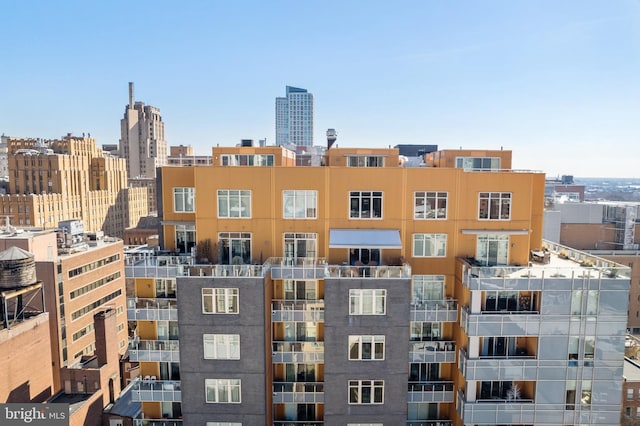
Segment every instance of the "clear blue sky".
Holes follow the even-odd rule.
[[[512,148],[515,168],[542,170],[552,175],[640,177],[640,0],[577,0],[483,1],[427,0],[399,2],[383,1],[59,1],[1,0],[0,5],[0,131],[12,136],[54,138],[68,133],[90,132],[99,144],[119,142],[121,116],[127,103],[127,82],[135,82],[136,99],[161,108],[169,145],[191,144],[199,154],[209,154],[211,145],[234,145],[242,138],[275,140],[274,97],[284,95],[285,85],[304,87],[315,95],[315,144],[324,144],[326,128],[337,129],[339,146],[382,146],[413,143],[436,144],[442,148]]]

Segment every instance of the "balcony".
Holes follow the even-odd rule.
[[[180,381],[145,380],[138,379],[132,386],[132,400],[138,402],[181,402],[181,388]]]
[[[407,279],[411,279],[411,268],[409,264],[405,264],[401,266],[389,265],[364,265],[360,266],[340,265],[329,265],[325,272],[325,278],[353,278],[392,279],[399,279],[403,278]]]
[[[130,342],[129,349],[129,355],[130,361],[148,361],[171,362],[179,362],[179,340],[142,340],[137,342]]]
[[[177,302],[176,298],[127,298],[127,319],[131,321],[142,320],[156,321],[161,320],[178,321]]]
[[[453,422],[449,420],[411,420],[406,423],[406,426],[449,426],[453,425]]]
[[[274,342],[273,344],[272,363],[324,363],[324,342]]]
[[[466,380],[475,381],[514,381],[537,380],[539,362],[534,356],[530,356],[523,352],[519,355],[501,356],[481,356],[477,358],[469,358],[468,354],[464,349],[460,349],[460,354],[459,359],[460,369]],[[544,368],[555,367],[560,369],[567,366],[567,361],[544,361]]]
[[[457,322],[457,318],[458,314],[457,309],[457,302],[452,299],[447,299],[445,300],[429,300],[411,304],[410,321],[423,322]]]
[[[540,334],[541,317],[538,312],[530,311],[523,312],[501,311],[484,311],[477,313],[471,313],[468,307],[466,306],[461,308],[461,327],[468,336],[536,336]]]
[[[276,420],[272,422],[274,426],[318,426],[325,425],[324,421],[312,421],[308,420],[294,421],[278,421]]]
[[[290,321],[299,322],[324,322],[324,300],[305,301],[277,300],[272,303],[272,322],[286,322]]]
[[[324,403],[324,383],[316,382],[273,382],[273,403]]]
[[[161,256],[137,254],[127,254],[125,258],[125,275],[130,278],[139,277],[170,278],[189,275],[189,267],[194,260],[189,256]]]
[[[298,280],[309,279],[323,279],[325,276],[325,269],[327,268],[326,259],[322,258],[313,258],[309,257],[295,258],[285,258],[273,257],[268,259],[265,265],[271,272],[271,279],[294,279]]]
[[[437,402],[450,403],[454,402],[454,383],[447,381],[434,381],[430,382],[409,382],[408,387],[408,395],[407,400],[409,403],[416,402],[425,402],[430,403]]]
[[[554,412],[562,419],[564,408],[564,404],[535,404],[534,400],[530,399],[509,399],[505,398],[481,399],[474,401],[467,401],[465,397],[464,391],[460,390],[457,395],[457,408],[458,414],[462,417],[464,424],[535,424],[535,414],[536,410],[541,411]],[[561,420],[556,424],[562,424]]]
[[[454,363],[456,359],[456,349],[454,341],[422,341],[418,342],[410,342],[409,357],[409,362],[415,363],[420,362],[434,363],[438,362]]]

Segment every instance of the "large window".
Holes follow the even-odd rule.
[[[384,167],[384,156],[372,156],[358,155],[356,156],[347,156],[347,167]]]
[[[177,187],[173,188],[174,194],[174,212],[194,212],[195,208],[194,199],[195,189],[189,187],[183,188]]]
[[[456,168],[463,168],[467,170],[482,170],[493,169],[493,170],[501,168],[501,161],[500,157],[456,157]]]
[[[385,336],[383,335],[363,336],[353,335],[349,337],[349,360],[384,360],[385,352]]]
[[[384,380],[349,380],[349,404],[384,404]]]
[[[204,314],[234,314],[238,313],[239,290],[236,288],[202,288],[202,310]]]
[[[350,315],[385,315],[386,311],[386,289],[349,289],[350,307]]]
[[[220,263],[238,265],[251,263],[251,233],[232,233],[224,232],[219,234]]]
[[[483,266],[506,265],[508,262],[508,258],[509,236],[502,234],[486,234],[477,236],[476,260]]]
[[[446,250],[447,234],[413,234],[413,257],[446,257]]]
[[[382,191],[350,191],[350,218],[357,219],[382,219]]]
[[[380,249],[371,249],[351,248],[349,255],[349,263],[352,265],[366,265],[375,266],[380,264]]]
[[[206,403],[241,403],[241,379],[205,379],[206,399]]]
[[[479,220],[510,220],[511,202],[511,193],[483,192],[479,194],[479,214],[478,216]]]
[[[283,193],[283,217],[286,219],[315,219],[317,216],[317,190],[285,190]]]
[[[223,166],[274,166],[274,155],[270,154],[222,154],[220,160],[220,164]]]
[[[442,275],[414,275],[412,279],[412,303],[417,304],[422,304],[431,300],[444,300],[444,293],[445,277]]]
[[[284,280],[284,300],[318,300],[318,281],[304,281]]]
[[[414,219],[447,219],[447,200],[448,196],[447,192],[414,192]]]
[[[204,352],[204,359],[240,359],[240,334],[203,334]]]
[[[313,233],[284,233],[284,257],[289,258],[300,258],[309,257],[316,258],[317,234]]]
[[[218,218],[251,218],[251,190],[217,190],[218,200]]]
[[[193,247],[195,247],[196,243],[195,241],[196,237],[195,224],[179,224],[175,226],[176,242],[176,252],[181,253],[190,254]]]
[[[411,321],[410,324],[410,341],[436,341],[442,339],[442,323],[438,322],[415,322]]]

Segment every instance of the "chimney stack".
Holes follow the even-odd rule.
[[[333,129],[331,128],[326,131],[327,141],[327,149],[330,149],[331,147],[335,142],[337,138],[337,132]]]

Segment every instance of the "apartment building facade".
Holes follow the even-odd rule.
[[[216,161],[209,167],[161,168],[159,179],[162,227],[161,244],[166,250],[192,258],[196,262],[176,278],[181,413],[186,423],[237,424],[462,425],[489,424],[615,424],[619,421],[626,314],[619,313],[628,300],[629,272],[624,266],[542,241],[544,174],[503,169],[511,163],[509,151],[454,153],[454,165],[426,161],[432,167],[402,168],[397,149],[328,149],[324,167],[298,167],[257,146],[242,153],[254,158],[244,166]],[[275,156],[263,163],[263,154]]]
[[[275,113],[276,145],[281,146],[291,144],[297,146],[305,146],[309,147],[313,146],[313,130],[314,124],[313,120],[314,108],[313,94],[309,93],[306,89],[298,88],[290,86],[286,86],[286,93],[285,97],[276,97],[275,104]]]

